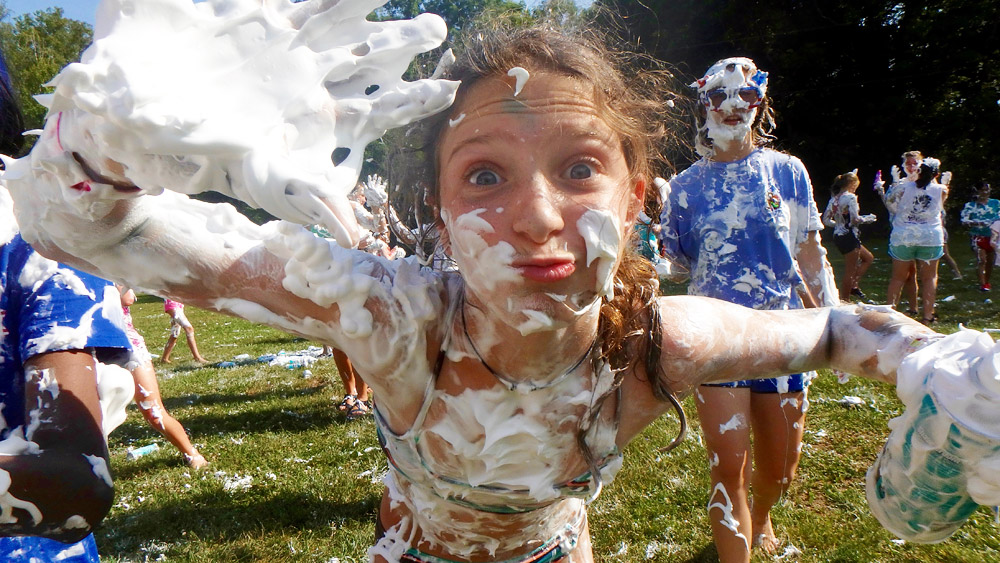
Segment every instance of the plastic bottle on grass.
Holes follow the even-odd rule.
[[[130,448],[127,453],[127,459],[134,460],[138,458],[149,454],[158,450],[159,448],[158,443],[153,443],[148,445],[137,448]]]

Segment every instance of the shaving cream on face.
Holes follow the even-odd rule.
[[[442,210],[442,218],[448,230],[452,254],[471,293],[476,294],[495,316],[524,335],[563,328],[574,318],[592,312],[599,306],[601,297],[613,298],[614,273],[617,267],[622,236],[619,220],[609,211],[587,209],[577,222],[577,228],[586,248],[585,266],[595,275],[594,287],[579,293],[568,295],[545,292],[526,294],[515,290],[503,291],[504,285],[525,283],[522,277],[512,265],[515,253],[513,246],[503,240],[491,246],[485,237],[496,232],[493,226],[482,217],[486,210],[480,209],[453,218],[446,210]],[[498,297],[501,293],[507,296],[501,301]]]
[[[452,256],[461,271],[469,293],[474,296],[490,311],[490,315],[525,334],[562,327],[566,324],[553,318],[549,307],[540,308],[538,295],[525,295],[523,291],[515,291],[514,286],[524,283],[521,274],[512,266],[515,254],[514,246],[504,240],[492,245],[486,239],[495,233],[494,227],[481,216],[488,210],[478,209],[455,217],[445,209],[440,212],[446,227]],[[489,343],[481,343],[486,350],[490,347]]]
[[[515,78],[514,95],[515,97],[519,95],[530,76],[529,72],[525,69],[521,67],[513,67],[508,71],[507,75]]]
[[[720,60],[707,70],[704,76],[689,86],[697,89],[699,101],[705,108],[707,115],[696,139],[696,149],[702,156],[709,157],[715,154],[715,148],[725,151],[734,143],[742,142],[751,132],[753,123],[756,117],[758,103],[766,96],[767,84],[767,73],[759,70],[751,59],[740,57]],[[750,102],[742,98],[739,92],[743,89],[751,89],[756,92],[757,102]],[[742,117],[738,123],[730,124],[725,123],[724,119],[735,115]],[[709,97],[710,93],[723,100],[718,105]],[[703,135],[712,141],[710,146],[703,142]]]
[[[597,284],[596,289],[598,298],[612,299],[614,294],[614,275],[617,269],[620,249],[623,238],[619,218],[607,211],[590,209],[583,214],[577,224],[580,233],[586,243],[587,253],[587,267],[596,266]]]

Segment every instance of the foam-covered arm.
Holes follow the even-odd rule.
[[[821,245],[819,231],[810,231],[805,241],[797,246],[795,257],[804,282],[816,305],[821,306],[834,306],[839,304],[840,302],[833,271],[826,257],[826,249]]]
[[[383,1],[277,0],[208,0],[197,4],[186,0],[147,0],[127,3],[110,0],[101,3],[93,45],[85,52],[80,63],[69,64],[51,83],[55,92],[43,100],[49,107],[47,134],[56,147],[44,148],[50,159],[32,158],[32,174],[44,169],[63,189],[88,179],[109,185],[138,186],[152,195],[168,189],[190,195],[214,189],[288,221],[325,226],[344,247],[357,242],[342,222],[346,195],[355,185],[367,144],[388,130],[440,111],[451,104],[457,84],[441,80],[405,81],[401,78],[413,56],[441,44],[447,28],[438,16],[425,14],[408,21],[372,22],[364,18]]]
[[[832,216],[832,200],[825,210],[821,217],[823,224],[827,227],[836,227],[837,224],[835,220]]]
[[[661,374],[675,392],[682,394],[689,392],[702,383],[773,377],[817,369],[829,368],[894,384],[896,371],[900,363],[908,354],[940,336],[919,323],[887,308],[858,306],[782,311],[759,311],[712,299],[689,296],[672,296],[659,299],[664,336]]]

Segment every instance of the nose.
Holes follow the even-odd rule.
[[[517,188],[520,193],[516,200],[516,208],[509,211],[516,214],[512,227],[516,233],[523,235],[536,244],[540,244],[547,241],[554,235],[562,231],[565,225],[562,213],[562,198],[557,190],[541,173],[537,173],[521,186]]]

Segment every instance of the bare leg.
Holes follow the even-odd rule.
[[[956,279],[962,279],[963,277],[961,270],[958,265],[954,259],[950,254],[948,246],[948,242],[946,239],[942,249],[944,253],[942,257],[951,269],[953,273],[953,277]]]
[[[701,386],[696,392],[696,402],[710,464],[711,480],[713,487],[709,500],[708,511],[714,540],[721,563],[747,563],[750,559],[752,528],[748,491],[751,477],[750,438],[750,390],[745,388],[728,388]]]
[[[992,249],[986,252],[985,275],[984,274],[985,281],[985,285],[989,286],[994,265],[996,257],[996,252]]]
[[[844,276],[841,283],[840,294],[841,301],[846,302],[850,302],[851,292],[856,284],[857,271],[859,260],[859,253],[860,249],[856,249],[844,255],[844,268],[845,266]]]
[[[161,356],[161,361],[164,363],[171,363],[170,356],[176,344],[177,338],[175,335],[171,334],[168,338],[163,352]]]
[[[350,360],[345,353],[338,349],[333,349],[332,354],[345,390],[345,395],[357,396],[358,393],[353,375],[354,370]]]
[[[977,247],[977,272],[981,289],[987,287],[990,283],[993,266],[995,259],[995,251],[991,250],[988,251]]]
[[[193,327],[185,327],[186,338],[187,344],[192,353],[194,360],[201,363],[205,363],[207,361],[200,355],[195,337],[195,331]]]
[[[370,389],[355,369],[352,374],[355,388],[359,390],[357,394],[358,400],[362,402],[367,402],[370,397]]]
[[[774,553],[779,545],[771,523],[770,510],[788,488],[795,474],[800,458],[802,437],[804,432],[805,414],[805,392],[780,394],[774,393],[751,393],[751,411],[752,417],[754,465],[752,480],[753,498],[751,508],[753,528],[753,546],[759,546],[767,553]]]
[[[171,416],[163,405],[155,373],[152,364],[146,363],[132,370],[135,387],[134,400],[140,411],[149,424],[160,433],[183,454],[186,462],[192,467],[197,469],[204,466],[208,463],[193,445],[181,423]]]
[[[893,259],[892,270],[887,292],[887,300],[889,305],[898,309],[898,305],[900,301],[900,292],[903,288],[910,270],[912,263],[909,261],[904,261]]]
[[[903,290],[909,301],[909,309],[915,313],[919,310],[918,297],[918,286],[916,272],[916,267],[913,262],[909,262],[909,272],[905,281]]]
[[[873,264],[874,257],[870,250],[863,246],[862,245],[859,249],[857,270],[856,268],[854,283],[855,288],[859,287],[860,280],[864,277],[869,268]]]
[[[925,261],[919,260],[919,271],[922,288],[921,295],[922,299],[923,319],[926,322],[933,320],[934,314],[936,295],[937,274],[938,260]]]

